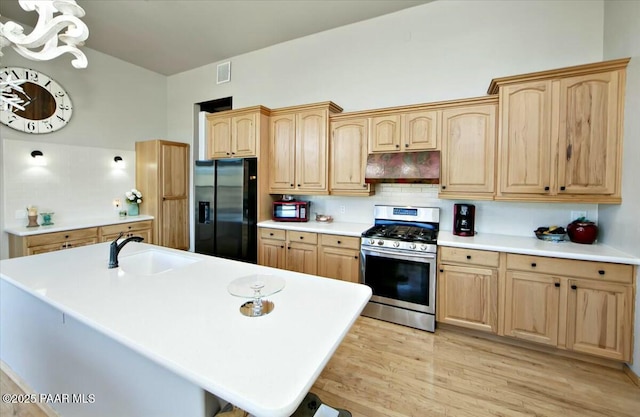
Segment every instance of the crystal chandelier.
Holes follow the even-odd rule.
[[[0,22],[0,59],[3,55],[2,48],[10,45],[18,53],[29,60],[42,61],[50,60],[69,52],[76,58],[72,60],[72,65],[76,68],[86,68],[88,64],[87,58],[78,47],[83,45],[89,34],[86,24],[79,19],[85,15],[84,10],[73,0],[18,0],[21,7],[27,11],[37,11],[39,15],[37,23],[32,32],[25,36],[23,26],[10,21],[4,24]],[[25,110],[17,93],[22,91],[20,85],[28,80],[13,79],[9,74],[6,79],[0,82],[1,96],[0,104],[1,110],[16,109]],[[59,33],[65,29],[64,33]]]

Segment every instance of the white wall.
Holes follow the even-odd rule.
[[[260,104],[273,108],[330,100],[351,111],[485,95],[492,78],[591,62],[602,61],[603,1],[533,1],[438,1],[231,58],[231,82],[216,86],[216,63],[168,77],[168,137],[181,139],[191,138],[195,129],[193,103],[232,96],[235,109]],[[525,204],[478,202],[478,231],[530,235],[537,226],[569,223],[571,210],[587,211],[590,219],[597,220],[597,205]],[[369,198],[311,197],[318,207],[340,220],[372,221],[373,205],[377,203],[398,203],[443,206],[442,229],[450,229],[451,201],[439,201],[433,192],[413,195],[403,185],[385,186],[383,194]],[[350,207],[344,215],[337,210],[341,204]]]
[[[74,109],[70,123],[59,131],[40,135],[22,133],[0,125],[0,138],[3,144],[0,156],[2,163],[0,182],[0,225],[4,228],[21,222],[15,216],[15,211],[32,204],[55,212],[54,221],[79,217],[99,217],[113,214],[111,201],[135,185],[135,141],[166,137],[166,77],[84,47],[89,63],[88,68],[79,70],[71,66],[69,57],[61,57],[53,61],[41,62],[26,60],[7,47],[3,49],[2,66],[18,66],[36,69],[52,77],[64,87],[71,97]],[[29,154],[34,148],[43,151],[50,164],[46,167],[32,167]],[[118,172],[111,169],[110,162],[117,153],[128,161],[127,170]],[[0,244],[0,260],[8,257],[8,234],[2,233]]]
[[[623,205],[601,206],[599,211],[600,227],[602,234],[601,241],[636,256],[640,257],[640,191],[640,166],[638,162],[640,155],[640,104],[640,2],[630,1],[608,0],[605,4],[604,49],[604,59],[612,59],[626,57],[632,58],[627,69],[627,77],[625,111],[622,197]],[[640,297],[637,293],[635,304],[635,339],[632,370],[640,376]],[[636,278],[640,283],[640,272]]]

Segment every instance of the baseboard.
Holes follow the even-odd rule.
[[[473,336],[501,343],[546,353],[552,355],[559,356],[591,363],[615,369],[622,370],[625,364],[622,362],[611,359],[597,357],[581,353],[564,350],[548,346],[540,345],[530,342],[508,337],[493,334],[443,323],[437,323],[437,328],[444,329]]]
[[[628,364],[625,364],[623,368],[624,373],[629,377],[636,386],[640,387],[640,377],[630,368]]]
[[[25,381],[8,366],[5,362],[0,360],[0,368],[5,375],[12,380],[21,391],[25,394],[37,394]],[[50,406],[46,403],[37,402],[33,404],[38,407],[47,417],[60,417],[58,413]]]

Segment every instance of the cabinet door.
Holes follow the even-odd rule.
[[[568,317],[568,328],[567,347],[571,350],[627,362],[631,359],[632,309],[632,287],[623,285],[584,280],[569,280]]]
[[[231,152],[232,157],[256,157],[256,119],[258,115],[254,113],[238,116],[232,118]]]
[[[362,193],[369,196],[370,190],[370,184],[365,184],[365,174],[367,159],[367,118],[332,122],[331,127],[330,160],[329,164],[330,170],[330,191],[346,191],[350,193]]]
[[[551,276],[540,274],[533,274],[515,271],[507,271],[506,282],[505,323],[505,335],[553,346],[557,346],[558,342],[559,309],[560,303],[560,280]]]
[[[332,278],[350,282],[358,283],[360,267],[358,250],[333,247],[322,247],[319,257],[318,266],[320,276]]]
[[[402,145],[403,150],[408,151],[417,151],[428,150],[437,148],[437,139],[438,115],[441,113],[437,111],[420,111],[416,112],[412,112],[402,115],[402,130],[401,135],[403,144]]]
[[[188,149],[187,145],[181,146],[162,144],[161,148],[162,198],[184,198],[187,196],[188,182]]]
[[[207,149],[207,155],[208,159],[229,157],[231,154],[231,117],[211,117],[207,119],[208,128]]]
[[[286,269],[286,259],[285,242],[280,240],[264,239],[260,239],[259,244],[258,261],[260,265],[283,269]]]
[[[269,176],[269,185],[271,193],[280,192],[287,193],[292,191],[294,187],[295,175],[295,151],[296,141],[295,114],[279,115],[270,118],[270,140],[269,153],[270,157]]]
[[[552,150],[551,119],[552,114],[551,97],[551,81],[536,81],[528,83],[506,86],[500,89],[500,105],[501,135],[499,143],[499,191],[503,194],[508,193],[543,194],[548,193],[552,190],[551,175],[554,174],[551,155],[556,153]]]
[[[619,102],[621,98],[619,92],[619,71],[567,78],[560,81],[560,94],[558,180],[559,194],[613,194],[616,190],[618,163],[620,149],[619,126]]]
[[[443,111],[442,121],[441,181],[441,193],[482,193],[493,194],[495,188],[494,183],[495,150],[496,132],[495,125],[496,105],[482,105],[448,109]]]
[[[315,245],[293,242],[289,242],[287,246],[286,263],[286,269],[293,271],[316,275],[317,273],[317,246]]]
[[[328,138],[327,134],[328,126],[328,112],[325,110],[308,110],[296,113],[296,148],[295,167],[296,188],[300,191],[306,191],[317,192],[328,191]]]
[[[401,151],[400,140],[401,140],[400,115],[396,114],[384,116],[374,117],[370,119],[369,143],[370,153],[385,152],[396,152]]]
[[[185,197],[184,199],[166,199],[161,202],[162,212],[160,223],[160,241],[156,243],[166,247],[185,250],[189,249],[188,206],[188,202]]]
[[[442,265],[438,277],[438,306],[437,311],[438,321],[455,325],[493,333],[497,333],[497,318],[498,292],[497,271],[493,269]]]

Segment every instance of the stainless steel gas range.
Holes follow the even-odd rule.
[[[375,225],[363,233],[361,240],[361,281],[372,288],[373,296],[364,310],[363,315],[433,332],[435,327],[436,273],[437,236],[439,228],[439,208],[421,207],[401,207],[382,205],[376,205],[374,209]]]

